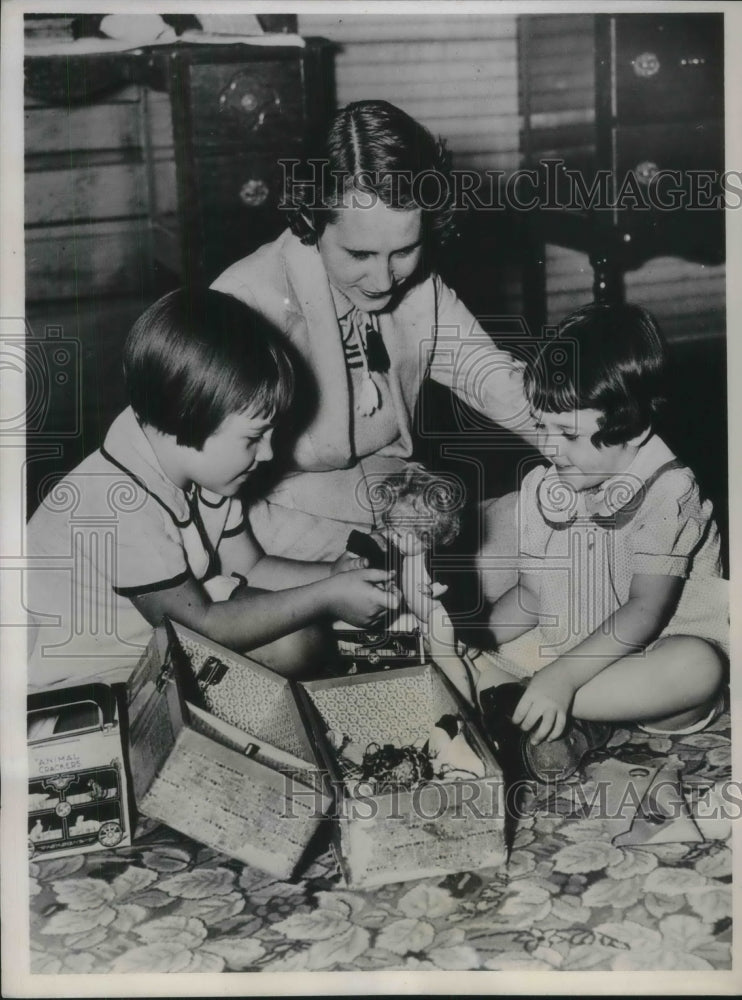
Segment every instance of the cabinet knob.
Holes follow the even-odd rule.
[[[255,80],[253,73],[242,71],[233,76],[219,94],[218,104],[221,113],[232,114],[239,126],[254,131],[264,127],[265,123],[282,114],[281,98],[273,88]]]
[[[638,77],[647,78],[654,76],[660,71],[660,62],[656,54],[652,52],[645,52],[635,56],[632,60],[632,65],[634,72]]]
[[[263,180],[257,179],[250,179],[244,183],[240,189],[239,194],[240,201],[245,205],[249,207],[258,207],[262,205],[267,201],[269,194],[269,190],[268,186]]]
[[[649,184],[652,179],[659,173],[659,166],[652,161],[642,161],[634,168],[634,172],[639,182],[645,184]]]
[[[252,93],[249,92],[242,95],[240,99],[240,105],[244,111],[249,112],[254,111],[258,104],[258,98]]]

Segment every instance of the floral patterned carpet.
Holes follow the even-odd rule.
[[[32,973],[408,970],[726,970],[731,968],[732,863],[727,821],[706,824],[704,840],[689,817],[674,819],[675,839],[651,843],[652,817],[644,832],[634,829],[635,846],[616,846],[611,840],[631,826],[631,815],[613,818],[594,804],[601,783],[612,783],[612,802],[616,797],[616,767],[637,775],[661,768],[665,774],[681,773],[684,789],[695,789],[697,804],[710,786],[731,788],[729,715],[702,733],[676,738],[650,736],[638,730],[617,730],[608,746],[579,779],[528,796],[507,867],[394,884],[367,891],[344,889],[329,849],[312,863],[300,882],[281,882],[159,826],[133,848],[30,863]],[[726,805],[740,805],[737,793]]]

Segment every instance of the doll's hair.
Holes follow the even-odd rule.
[[[386,508],[383,516],[385,524],[405,527],[413,531],[426,547],[450,544],[457,536],[461,528],[461,512],[464,502],[464,492],[457,481],[430,472],[417,463],[409,463],[403,473],[387,477],[381,482],[377,494],[382,496]]]
[[[399,108],[385,101],[367,100],[349,104],[334,115],[322,147],[304,165],[303,179],[294,178],[289,190],[285,191],[285,202],[289,207],[289,225],[304,244],[315,244],[342,205],[345,194],[355,198],[355,203],[369,206],[377,200],[394,209],[422,209],[424,240],[433,249],[442,246],[454,233],[454,191],[450,176],[450,157],[443,140],[434,138],[430,131]]]
[[[294,392],[294,368],[280,341],[280,336],[268,321],[240,300],[215,290],[181,288],[165,295],[149,307],[135,322],[124,345],[124,376],[131,406],[140,421],[174,437],[178,444],[200,449],[229,415],[244,412],[271,419],[286,413]]]
[[[597,431],[590,440],[596,446],[625,443],[651,427],[666,400],[667,349],[657,321],[645,308],[635,304],[604,305],[592,303],[573,312],[559,324],[556,337],[550,340],[527,366],[524,375],[525,391],[533,411],[564,412],[579,409],[601,410]]]

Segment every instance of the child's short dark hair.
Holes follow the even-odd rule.
[[[248,411],[264,418],[284,413],[293,398],[294,370],[274,328],[262,316],[236,298],[210,289],[190,290],[182,288],[162,296],[141,315],[131,329],[124,346],[124,374],[131,406],[140,421],[176,438],[178,444],[200,449],[230,414]]]
[[[656,320],[645,308],[634,304],[599,305],[593,303],[580,308],[568,316],[559,324],[557,337],[546,344],[525,370],[525,391],[535,411],[562,412],[577,409],[594,409],[603,412],[598,422],[599,429],[590,439],[595,446],[625,443],[653,425],[656,415],[665,401],[666,345]]]

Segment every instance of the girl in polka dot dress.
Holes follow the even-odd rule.
[[[496,649],[477,658],[479,702],[493,719],[508,701],[508,719],[529,737],[528,746],[556,749],[555,741],[574,743],[576,729],[588,737],[576,741],[584,749],[593,723],[635,722],[652,731],[682,733],[701,729],[717,717],[728,661],[727,582],[721,578],[719,536],[710,501],[702,499],[693,472],[677,459],[655,431],[655,416],[663,400],[666,348],[654,318],[638,305],[588,305],[570,315],[527,367],[524,385],[539,432],[539,449],[549,462],[525,470],[519,493],[494,502],[486,513],[494,543],[479,555],[483,572],[502,548],[504,523],[516,530],[518,581],[495,601],[488,617]],[[592,727],[605,740],[607,727]]]

